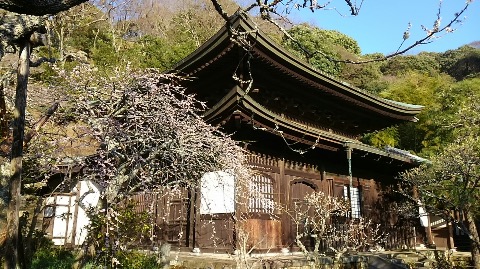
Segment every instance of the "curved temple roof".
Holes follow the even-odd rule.
[[[225,122],[237,115],[244,121],[249,121],[274,134],[277,127],[285,131],[284,136],[311,145],[317,145],[316,141],[323,141],[317,146],[332,151],[337,151],[348,147],[358,151],[409,163],[418,163],[416,159],[389,151],[384,151],[361,143],[354,138],[365,132],[377,130],[406,121],[417,121],[416,116],[424,107],[384,99],[327,75],[294,56],[273,41],[258,29],[246,14],[238,13],[231,17],[230,22],[199,48],[176,65],[171,72],[180,72],[193,78],[188,86],[202,100],[207,101],[211,109],[206,112],[205,119],[213,123]],[[293,102],[296,109],[285,108]],[[316,111],[305,116],[308,110]],[[281,98],[284,103],[274,103]],[[333,123],[330,127],[328,120]]]
[[[394,125],[398,120],[403,121],[416,121],[415,116],[422,110],[423,106],[407,104],[386,99],[376,96],[330,76],[314,68],[290,53],[277,44],[258,29],[252,21],[244,13],[237,13],[231,17],[229,25],[223,27],[210,39],[195,51],[180,62],[172,69],[181,71],[191,76],[195,76],[204,69],[229,53],[236,51],[232,48],[240,42],[244,49],[248,49],[253,57],[267,62],[280,72],[276,75],[288,74],[296,79],[303,85],[308,85],[319,93],[325,93],[329,95],[334,96],[350,103],[350,105],[361,107],[394,120]]]

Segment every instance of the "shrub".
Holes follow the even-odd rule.
[[[31,266],[32,269],[63,269],[63,268],[67,269],[71,268],[75,260],[74,254],[70,251],[62,248],[58,248],[51,246],[53,247],[44,247],[37,250],[33,258]]]
[[[127,252],[123,252],[117,255],[122,269],[137,269],[135,268],[149,269],[160,268],[160,267],[157,261],[157,257],[155,255],[149,254],[144,253],[136,251],[129,251]]]

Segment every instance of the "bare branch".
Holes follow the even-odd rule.
[[[26,134],[24,140],[24,148],[27,148],[29,143],[38,133],[38,132],[50,118],[57,110],[59,105],[59,103],[54,103],[45,113],[35,124],[35,127]]]
[[[229,21],[229,17],[227,13],[225,12],[220,4],[217,0],[211,0],[212,4],[213,4],[215,9],[222,18],[227,22]]]
[[[241,171],[243,154],[234,141],[214,127],[206,124],[198,114],[204,105],[192,96],[185,93],[183,88],[174,85],[173,81],[181,78],[153,72],[138,74],[129,69],[124,71],[118,71],[110,78],[96,77],[96,71],[87,65],[80,65],[71,73],[63,73],[70,83],[59,88],[75,92],[75,99],[70,100],[68,105],[75,113],[76,120],[84,122],[91,131],[91,135],[99,144],[95,155],[90,158],[85,177],[107,186],[106,197],[109,203],[117,201],[123,196],[135,190],[147,190],[166,185],[175,186],[181,184],[185,186],[195,186],[204,173],[221,170]],[[150,111],[157,111],[154,116]]]
[[[417,40],[416,42],[404,49],[388,55],[383,58],[366,61],[367,62],[379,61],[394,57],[398,55],[403,54],[408,51],[417,46],[427,44],[432,42],[436,34],[443,32],[449,32],[452,28],[453,24],[458,23],[460,17],[468,8],[471,2],[467,2],[461,11],[455,14],[454,18],[445,26],[441,28],[438,25],[440,17],[440,13],[437,13],[437,19],[432,30],[428,31],[426,36],[421,39]],[[351,62],[354,63],[365,63],[363,62]]]
[[[275,0],[268,4],[267,3],[263,3],[259,0],[256,1],[242,11],[247,12],[258,7],[260,11],[261,18],[275,25],[286,37],[294,42],[305,54],[307,59],[314,57],[316,55],[320,55],[330,61],[335,63],[358,64],[363,64],[373,62],[383,61],[405,53],[410,50],[418,46],[430,43],[436,38],[439,38],[436,35],[443,32],[447,33],[453,31],[452,25],[460,22],[460,16],[467,10],[471,3],[471,1],[467,1],[462,9],[454,15],[447,25],[440,27],[441,2],[440,4],[437,13],[436,19],[431,30],[422,26],[422,29],[425,31],[426,35],[404,49],[401,48],[410,35],[410,24],[404,33],[402,43],[395,52],[382,57],[365,60],[348,60],[337,59],[329,56],[324,52],[319,50],[315,51],[310,51],[303,46],[289,34],[286,29],[274,21],[272,14],[279,17],[283,16],[275,11],[275,7],[284,1]],[[357,1],[345,0],[347,6],[349,7],[351,15],[355,16],[359,14],[363,1],[358,6],[356,2]],[[324,8],[330,3],[328,2],[324,5],[318,5],[317,1],[309,0],[303,0],[303,7],[309,7],[311,10]],[[211,0],[217,8],[218,3],[216,0]],[[220,8],[219,14],[223,14]]]
[[[51,63],[55,63],[57,59],[51,58],[42,57],[40,58],[35,61],[34,62],[30,61],[30,67],[37,67],[41,65],[42,63],[46,62]]]
[[[355,6],[357,5],[351,4],[353,3],[349,0],[345,0],[345,1],[350,9],[351,11],[350,15],[357,16],[359,14],[360,8],[363,3],[363,0],[362,1],[359,7]]]

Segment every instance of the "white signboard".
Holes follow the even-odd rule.
[[[234,176],[228,173],[221,171],[211,172],[205,174],[201,179],[201,193],[200,214],[233,213],[235,209],[235,180]]]
[[[422,205],[421,202],[418,203],[419,207],[419,214],[420,222],[423,227],[428,227],[429,225],[428,214],[425,209]]]

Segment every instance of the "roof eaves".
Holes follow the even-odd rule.
[[[367,101],[372,102],[377,104],[399,112],[415,115],[419,113],[423,107],[423,106],[416,105],[393,101],[388,99],[384,99],[352,85],[317,69],[297,57],[278,44],[267,36],[254,25],[254,22],[249,19],[247,15],[239,14],[234,18],[240,22],[236,24],[250,35],[252,39],[254,39],[256,43],[256,49],[258,44],[261,44],[263,47],[279,56],[293,66],[315,78],[326,81],[331,84],[336,86],[338,89],[342,89],[348,95],[353,95],[361,98]]]
[[[382,157],[386,157],[408,163],[415,164],[420,164],[428,161],[428,160],[415,155],[410,153],[406,154],[405,155],[405,151],[391,147],[386,147],[385,150],[380,149],[366,144],[364,144],[358,141],[348,141],[349,146],[353,149],[359,150],[368,153],[374,154]]]
[[[239,87],[235,87],[223,98],[203,115],[207,121],[217,118],[222,111],[233,110],[234,105],[237,109],[240,102],[244,108],[273,123],[279,128],[286,128],[296,132],[302,133],[309,136],[313,139],[319,139],[336,144],[340,147],[351,147],[352,149],[379,156],[397,160],[403,162],[413,164],[418,164],[429,161],[420,157],[405,151],[390,147],[385,148],[384,150],[365,144],[357,140],[353,140],[347,137],[300,123],[291,119],[287,119],[267,109],[254,100],[249,96]]]
[[[292,120],[288,120],[275,113],[268,110],[256,102],[248,96],[243,97],[250,105],[244,104],[251,110],[254,106],[257,111],[261,110],[264,114],[263,116],[270,119],[277,124],[284,127],[299,131],[304,129],[304,133],[310,136],[314,139],[320,139],[342,145],[343,146],[349,145],[354,149],[360,150],[364,152],[374,154],[380,157],[385,157],[408,163],[416,164],[425,161],[424,159],[412,154],[403,154],[390,150],[383,150],[363,143],[357,140],[351,140],[350,138],[303,124]]]

